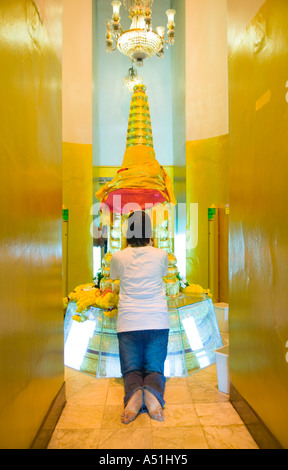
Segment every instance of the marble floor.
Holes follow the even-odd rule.
[[[158,422],[151,420],[148,414],[141,414],[131,423],[127,425],[121,423],[120,418],[123,407],[123,379],[107,378],[97,379],[93,376],[65,367],[66,395],[67,401],[50,441],[47,449],[258,449],[257,445],[237,413],[229,401],[229,395],[219,392],[218,387],[216,365],[214,364],[202,370],[184,378],[168,378],[165,393],[165,417],[164,422]],[[223,333],[223,343],[227,344],[228,339]]]

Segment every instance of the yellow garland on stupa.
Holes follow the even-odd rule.
[[[63,307],[67,308],[69,302],[75,302],[77,307],[75,314],[72,318],[77,321],[81,321],[85,320],[85,313],[90,307],[94,307],[99,308],[104,310],[104,315],[111,318],[118,314],[118,309],[119,295],[109,290],[102,291],[98,288],[92,283],[89,283],[77,286],[68,296],[63,299]]]

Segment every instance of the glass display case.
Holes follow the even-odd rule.
[[[170,327],[167,358],[165,364],[165,377],[177,377],[186,376],[210,365],[215,362],[215,350],[223,345],[212,301],[207,295],[188,296],[181,293],[177,298],[168,299]],[[94,375],[98,378],[111,377],[121,377],[118,343],[116,328],[117,318],[106,317],[101,309],[90,307],[86,313],[87,320],[80,323],[72,319],[76,309],[76,303],[70,302],[67,308],[64,325],[64,365]]]

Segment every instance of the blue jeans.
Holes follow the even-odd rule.
[[[124,408],[132,396],[138,389],[149,390],[157,399],[163,408],[165,404],[164,397],[164,393],[166,380],[164,374],[164,363],[167,356],[169,329],[154,329],[152,330],[143,330],[118,333],[121,372],[124,379]],[[139,413],[147,411],[144,403]]]

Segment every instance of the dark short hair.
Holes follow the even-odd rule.
[[[152,228],[151,221],[149,215],[144,211],[138,210],[132,212],[129,216],[127,220],[127,235],[126,233],[127,244],[133,246],[144,246],[148,244],[153,235],[152,232]]]

